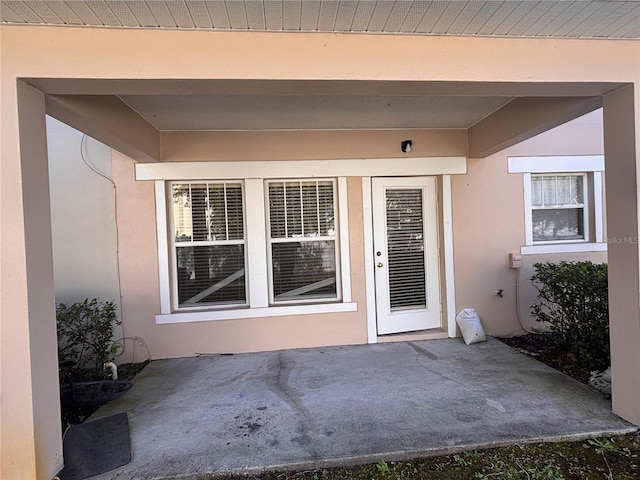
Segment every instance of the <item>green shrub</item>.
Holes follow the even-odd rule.
[[[588,261],[582,262],[540,263],[534,264],[535,272],[531,280],[538,291],[536,302],[530,309],[537,321],[545,323],[556,338],[559,347],[574,355],[577,363],[591,370],[602,370],[610,365],[607,264],[595,264]]]
[[[59,360],[68,359],[77,362],[72,370],[74,379],[103,378],[103,363],[113,360],[113,346],[112,339],[114,326],[121,324],[117,317],[117,308],[113,301],[102,302],[94,298],[69,305],[59,304],[56,309],[58,348]]]

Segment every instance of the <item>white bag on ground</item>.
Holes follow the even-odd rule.
[[[456,315],[456,321],[460,329],[466,345],[469,345],[474,343],[486,341],[486,336],[475,308],[464,308]]]

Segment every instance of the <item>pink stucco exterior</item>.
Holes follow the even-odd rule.
[[[156,324],[161,305],[154,182],[136,180],[134,162],[276,161],[361,159],[353,162],[404,157],[397,147],[404,138],[419,139],[409,158],[465,157],[466,173],[430,173],[438,178],[440,241],[452,241],[453,276],[443,283],[443,323],[441,329],[413,334],[429,338],[448,335],[452,307],[476,306],[489,334],[506,335],[521,333],[515,312],[514,271],[508,268],[507,253],[517,252],[524,242],[522,176],[507,172],[507,156],[606,154],[606,233],[613,238],[638,238],[636,167],[640,140],[638,122],[640,74],[640,46],[637,42],[311,34],[228,33],[2,26],[2,441],[2,478],[51,478],[62,464],[59,419],[54,407],[58,401],[56,365],[53,272],[44,113],[56,116],[114,148],[112,168],[118,191],[119,257],[124,335],[144,337],[154,358],[185,356],[197,352],[235,352],[379,341],[372,333],[367,264],[371,259],[367,241],[366,174],[346,176],[348,216],[351,301],[357,308],[336,313],[289,315],[225,320]],[[533,98],[525,108],[515,104],[510,112],[467,130],[276,132],[158,132],[125,115],[102,96],[82,106],[73,99],[50,97],[57,94],[110,95],[133,90],[178,91],[192,80],[344,80],[343,89],[373,89],[373,82],[400,82],[399,92],[419,86],[427,93],[444,83],[450,94],[475,94],[480,90]],[[618,243],[609,246],[614,394],[614,412],[640,424],[640,352],[638,244]],[[572,109],[536,101],[536,96],[567,96],[572,89],[586,86],[604,109],[535,137],[566,119],[578,117]],[[446,235],[445,191],[450,180],[451,233]],[[588,257],[603,260],[601,251]],[[493,294],[503,288],[503,299]]]
[[[114,172],[118,187],[118,225],[120,240],[119,251],[123,310],[126,314],[125,335],[145,338],[154,358],[189,356],[197,352],[239,352],[328,345],[366,343],[368,336],[366,319],[364,229],[361,178],[349,178],[349,223],[353,301],[359,305],[358,311],[340,314],[300,315],[253,319],[249,310],[244,319],[157,325],[154,318],[160,311],[158,275],[159,268],[156,235],[156,216],[153,182],[135,180],[134,160],[114,151]],[[516,312],[515,291],[516,271],[508,267],[507,253],[518,252],[524,243],[523,175],[507,173],[507,157],[512,156],[592,155],[603,154],[602,114],[597,111],[483,159],[468,159],[466,175],[453,176],[452,194],[453,216],[453,241],[455,264],[455,310],[471,305],[478,310],[486,330],[490,335],[509,336],[523,332]],[[357,136],[344,131],[345,141],[330,140],[318,141],[314,148],[308,139],[309,133],[288,133],[286,142],[281,142],[279,133],[259,135],[249,132],[244,139],[240,133],[233,133],[235,145],[249,145],[257,151],[266,151],[276,159],[284,159],[302,150],[308,158],[348,158],[358,147]],[[595,261],[606,261],[606,252],[525,255],[521,276],[520,313],[526,328],[536,325],[527,313],[536,293],[529,283],[533,263],[540,261],[589,259]],[[440,331],[412,333],[412,338],[446,335],[446,317]],[[452,155],[463,151],[464,145],[453,143],[445,153]],[[226,155],[227,160],[242,159],[245,152],[235,150]],[[396,340],[403,335],[380,337],[376,341]],[[361,148],[373,148],[369,137]],[[493,293],[499,289],[505,290],[502,299]],[[345,144],[350,151],[339,151],[340,144]]]

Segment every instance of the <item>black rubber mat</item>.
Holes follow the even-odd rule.
[[[126,413],[120,413],[115,415],[71,426],[66,432],[63,440],[64,468],[58,476],[63,480],[81,480],[110,471],[127,464],[131,461],[131,451],[128,418]]]

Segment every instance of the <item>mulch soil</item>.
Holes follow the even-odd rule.
[[[587,384],[590,376],[592,372],[588,369],[581,365],[579,360],[574,353],[566,352],[551,333],[530,333],[525,335],[505,338],[496,338],[504,343],[520,351],[581,382]]]

